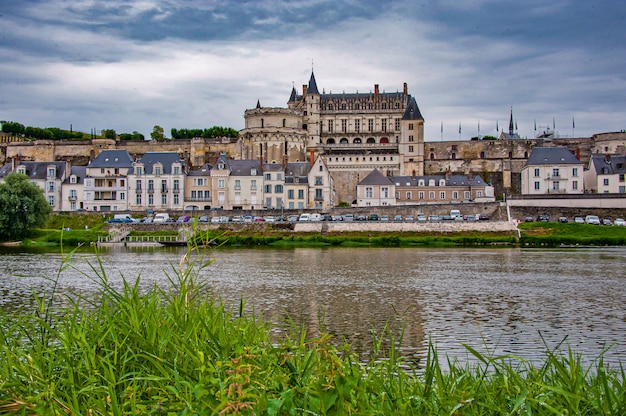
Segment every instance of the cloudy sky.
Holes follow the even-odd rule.
[[[82,131],[114,129],[119,133],[138,131],[148,137],[154,125],[161,125],[169,137],[170,128],[244,127],[243,111],[256,105],[257,99],[266,107],[285,107],[293,85],[300,93],[313,68],[320,92],[368,92],[378,83],[382,92],[396,92],[406,82],[425,119],[425,141],[468,139],[476,134],[496,135],[496,126],[507,129],[511,106],[521,137],[534,137],[536,122],[538,132],[554,125],[560,136],[587,137],[596,133],[626,129],[626,3],[622,0],[534,0],[518,1],[496,0],[257,0],[251,1],[191,0],[0,0],[0,120],[16,121],[28,126],[71,128]]]

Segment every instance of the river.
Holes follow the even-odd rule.
[[[398,346],[403,354],[416,359],[424,358],[429,340],[435,344],[439,353],[463,361],[467,359],[466,344],[488,355],[512,354],[530,360],[543,358],[546,349],[555,349],[563,341],[588,360],[595,359],[606,347],[605,362],[614,363],[626,355],[626,248],[597,248],[538,250],[511,248],[485,249],[337,248],[327,249],[219,249],[204,251],[203,258],[216,260],[199,273],[208,281],[213,292],[229,304],[237,305],[241,298],[246,299],[246,309],[262,315],[275,324],[274,333],[283,334],[286,315],[306,327],[313,336],[321,326],[339,342],[345,338],[364,358],[372,352],[372,331],[380,333],[387,322],[395,335],[405,325],[404,339]],[[57,251],[31,251],[13,248],[1,248],[0,256],[0,307],[7,309],[32,308],[32,289],[40,293],[49,289],[61,265],[61,254]],[[123,276],[132,281],[141,276],[143,288],[156,284],[165,287],[185,252],[184,248],[121,248],[102,250],[100,257],[110,283],[120,288]],[[96,290],[89,264],[98,266],[93,250],[76,253],[70,267],[61,274],[58,287],[62,292]]]

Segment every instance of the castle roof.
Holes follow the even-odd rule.
[[[313,71],[312,71],[311,75],[307,89],[307,92],[310,93],[315,94],[319,94],[318,88],[316,82]]]
[[[404,113],[402,119],[405,120],[419,120],[423,121],[424,119],[420,111],[415,98],[409,95],[408,102]]]

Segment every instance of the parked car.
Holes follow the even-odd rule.
[[[600,225],[600,220],[598,216],[594,215],[587,215],[585,218],[585,223],[588,224]]]
[[[242,216],[237,215],[232,217],[232,222],[243,222],[243,220]]]
[[[425,222],[427,221],[427,217],[423,214],[418,214],[417,219],[418,222]]]
[[[524,220],[524,222],[533,222],[534,220],[532,216],[526,216]]]
[[[488,214],[483,213],[478,215],[478,220],[483,221],[488,221],[489,219],[489,218]]]
[[[442,219],[437,215],[429,215],[428,220],[428,221],[433,222],[439,221]]]
[[[562,223],[567,223],[568,221],[567,217],[562,216],[560,217],[559,218],[559,222]]]
[[[331,217],[331,221],[335,222],[336,221],[343,221],[343,217],[340,215],[332,215]]]
[[[265,222],[272,223],[274,223],[276,220],[277,219],[273,216],[265,216],[264,218]]]
[[[397,222],[402,222],[403,220],[403,219],[402,215],[395,215],[394,217],[394,221]]]
[[[367,219],[368,218],[364,215],[359,215],[355,217],[355,220],[358,221],[366,221]]]
[[[219,217],[215,216],[217,217],[212,217],[211,219],[211,223],[219,223],[220,221],[220,217]]]
[[[379,219],[379,215],[374,213],[375,214],[370,214],[369,216],[369,220],[372,221],[378,221]]]
[[[387,215],[382,215],[380,220],[383,221],[390,221],[390,217]]]
[[[605,219],[607,218],[603,219],[602,219],[601,223],[603,224],[601,225],[610,225],[608,226],[612,225],[612,223],[610,219]]]
[[[130,223],[139,222],[133,218],[130,214],[115,214],[113,218],[108,221],[108,223]]]
[[[188,223],[190,220],[190,216],[184,215],[178,218],[176,222],[179,223]]]
[[[614,225],[617,226],[626,226],[626,221],[622,218],[616,218],[614,222]]]
[[[574,223],[580,224],[584,224],[585,222],[584,218],[580,217],[575,217],[574,219]]]
[[[242,218],[244,223],[252,223],[254,221],[254,217],[252,215],[246,214],[248,215],[243,215]],[[296,222],[297,220],[297,215],[296,217]]]
[[[469,215],[464,215],[463,219],[466,221],[476,221],[477,219],[475,214],[471,214]]]
[[[346,214],[342,215],[342,220],[345,221],[353,221],[354,219],[354,215],[352,214]]]
[[[548,222],[550,221],[549,216],[545,214],[542,214],[538,216],[537,219],[538,222]]]
[[[297,215],[292,215],[287,217],[287,221],[292,222],[298,222],[299,218]]]
[[[198,222],[205,223],[209,222],[209,217],[205,215],[199,217]]]
[[[415,220],[413,216],[412,215],[408,215],[407,217],[406,215],[405,221],[409,222],[413,222]]]

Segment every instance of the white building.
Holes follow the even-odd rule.
[[[585,190],[594,193],[618,193],[622,194],[626,193],[626,156],[622,155],[609,155],[611,154],[601,155],[597,154],[591,156],[588,168],[585,172]]]
[[[104,150],[90,162],[86,168],[86,175],[84,181],[84,209],[90,211],[99,211],[103,212],[116,211],[124,211],[128,210],[128,173],[133,167],[133,162],[130,156],[126,150]]]
[[[521,171],[521,194],[528,195],[561,194],[582,194],[584,191],[584,165],[565,147],[535,147]]]

